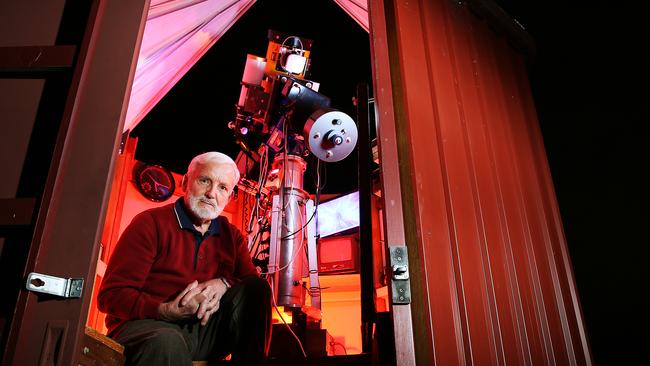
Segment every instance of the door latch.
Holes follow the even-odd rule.
[[[408,262],[408,254],[405,246],[389,246],[391,273],[392,300],[393,304],[410,304],[411,300]]]
[[[68,298],[80,298],[83,291],[84,280],[80,278],[64,278],[51,276],[33,272],[31,272],[27,277],[26,286],[27,290],[42,293]]]

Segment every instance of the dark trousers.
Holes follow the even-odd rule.
[[[219,360],[231,353],[233,365],[264,365],[270,341],[271,321],[271,292],[268,283],[260,278],[252,277],[233,285],[222,297],[218,311],[212,315],[205,326],[201,326],[198,320],[189,321],[181,323],[173,323],[152,319],[133,320],[126,323],[114,331],[111,335],[115,340],[125,346],[126,365],[174,365],[191,365],[192,360]]]

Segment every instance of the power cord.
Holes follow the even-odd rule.
[[[273,290],[274,286],[272,282],[271,285],[272,298],[273,306],[280,318],[291,334],[296,341],[297,341],[301,351],[304,358],[307,358],[307,356],[301,341],[291,328],[290,326],[285,320],[276,303],[275,299],[275,295]],[[273,281],[272,277],[270,281]]]

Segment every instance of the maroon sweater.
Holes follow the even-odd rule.
[[[187,285],[196,280],[200,283],[215,278],[224,277],[232,283],[249,276],[257,276],[257,272],[250,258],[245,239],[239,230],[223,216],[213,220],[210,228],[197,247],[197,238],[201,235],[192,227],[181,200],[176,203],[145,211],[137,215],[121,236],[111,257],[98,294],[99,309],[107,314],[106,323],[109,333],[129,319],[157,318],[159,304],[174,299]]]

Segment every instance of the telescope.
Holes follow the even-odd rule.
[[[334,108],[329,97],[319,92],[320,83],[308,79],[313,40],[269,30],[266,56],[247,55],[241,83],[241,91],[236,107],[236,119],[229,124],[241,149],[237,162],[242,178],[241,184],[256,198],[249,222],[249,246],[255,264],[261,268],[261,274],[271,280],[276,304],[294,312],[309,312],[305,308],[305,292],[310,291],[312,309],[320,310],[320,290],[318,276],[316,242],[318,237],[315,218],[317,206],[304,189],[303,178],[308,167],[305,157],[311,154],[317,158],[317,165],[343,160],[355,149],[358,135],[356,123],[349,115]],[[309,288],[303,282],[304,277],[309,277]],[[268,243],[268,248],[263,248],[263,243]]]

